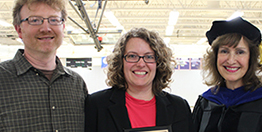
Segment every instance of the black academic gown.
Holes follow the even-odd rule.
[[[126,129],[131,129],[131,124],[128,116],[127,109],[125,105],[125,90],[116,88],[112,87],[114,88],[107,89],[93,94],[89,96],[89,101],[86,108],[86,132],[122,132]],[[192,132],[192,121],[191,112],[187,101],[177,96],[173,95],[163,92],[160,96],[156,96],[156,126],[165,126],[172,125],[172,132]]]
[[[201,96],[199,96],[193,111],[193,121],[194,127],[197,132],[262,132],[262,99],[257,99],[257,100],[238,105],[226,108],[225,105],[219,105],[206,99]]]

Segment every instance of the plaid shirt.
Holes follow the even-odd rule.
[[[84,132],[84,103],[88,93],[84,80],[76,73],[62,66],[61,62],[58,58],[56,59],[57,67],[50,81],[45,77],[43,73],[36,69],[27,61],[23,55],[23,50],[18,50],[14,58],[11,60],[0,63],[0,132],[66,132]]]

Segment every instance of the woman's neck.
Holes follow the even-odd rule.
[[[240,81],[233,81],[235,82],[228,81],[224,82],[226,83],[226,87],[229,89],[233,90],[240,87],[244,85],[242,81],[243,80],[238,80]]]
[[[148,101],[151,100],[154,96],[153,91],[152,93],[152,88],[148,89],[150,88],[146,89],[132,88],[128,88],[127,91],[128,94],[133,97],[137,99]]]

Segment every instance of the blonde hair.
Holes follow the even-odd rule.
[[[22,8],[24,5],[28,5],[29,10],[32,4],[39,3],[43,3],[48,5],[54,9],[58,11],[61,11],[61,14],[62,18],[66,20],[67,16],[67,14],[65,6],[65,0],[16,0],[15,5],[13,9],[13,25],[20,25],[21,23],[21,17],[20,12]]]

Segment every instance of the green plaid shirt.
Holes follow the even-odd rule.
[[[80,76],[80,75],[62,66],[61,62],[58,58],[56,59],[57,67],[50,81],[45,77],[43,73],[33,67],[25,58],[22,54],[24,51],[20,49],[12,60],[10,60],[0,63],[0,132],[72,132],[84,132],[84,103],[88,93],[85,82]]]

